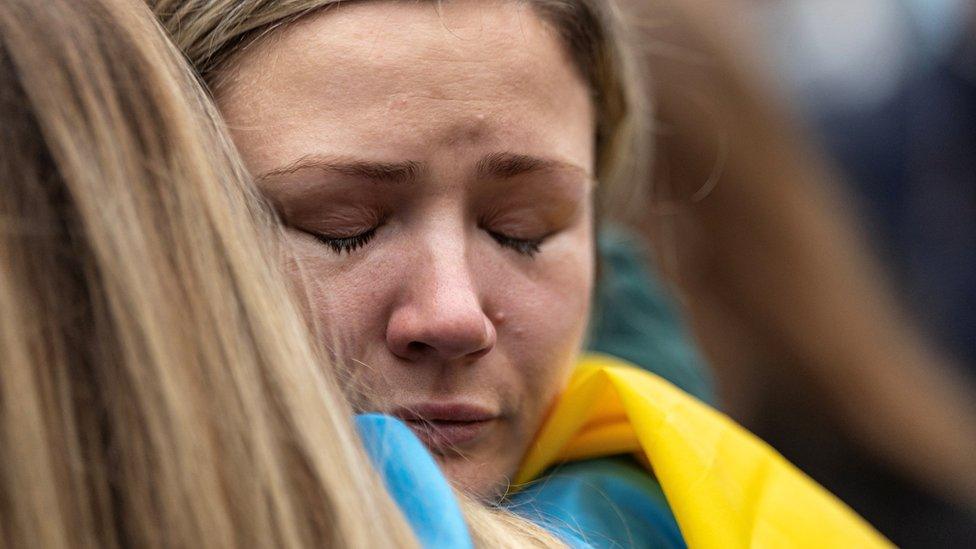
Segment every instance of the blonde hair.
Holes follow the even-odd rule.
[[[412,547],[417,541],[368,463],[351,424],[352,413],[320,356],[275,264],[275,218],[253,191],[207,97],[142,4],[117,0],[50,1],[6,0],[0,4],[0,170],[5,176],[0,196],[0,546]],[[462,501],[480,546],[559,546],[559,540],[529,523],[511,527],[472,502]]]
[[[351,425],[351,413],[309,341],[304,324],[270,258],[270,215],[252,192],[206,97],[143,5],[134,2],[6,0],[0,7],[0,37],[3,47],[3,173],[8,178],[0,191],[0,326],[3,372],[0,388],[0,514],[4,541],[13,546],[244,546],[269,547],[413,545],[413,535],[365,460]]]
[[[650,164],[648,148],[648,96],[644,88],[638,62],[633,55],[632,34],[614,0],[523,0],[558,31],[577,68],[590,89],[597,114],[597,126],[594,138],[596,150],[595,176],[599,183],[597,198],[602,211],[618,218],[631,217],[633,205],[645,194],[646,174]],[[233,69],[233,60],[255,43],[279,28],[311,14],[334,8],[351,0],[294,0],[286,2],[275,0],[146,0],[169,33],[211,90],[218,94]]]

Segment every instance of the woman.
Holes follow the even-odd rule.
[[[513,475],[526,482],[560,459],[640,452],[654,465],[696,463],[690,473],[707,472],[689,439],[658,438],[644,428],[638,435],[632,415],[616,421],[630,405],[669,424],[656,405],[667,401],[696,418],[688,426],[719,425],[712,440],[743,440],[710,412],[625,368],[591,361],[569,381],[582,344],[594,274],[594,196],[606,201],[633,193],[622,159],[640,160],[633,120],[643,118],[612,2],[568,1],[337,2],[325,0],[287,3],[256,0],[228,3],[158,0],[152,7],[211,89],[247,165],[288,226],[289,266],[296,286],[305,293],[309,315],[334,353],[356,365],[346,375],[362,406],[402,416],[424,440],[454,482],[483,499],[496,500],[508,490]],[[767,540],[776,530],[749,527],[778,497],[752,507],[737,500],[742,488],[700,491],[716,498],[710,507],[693,494],[685,472],[661,478],[689,543],[712,544]],[[731,456],[776,473],[752,479],[799,478],[779,460],[766,461],[752,440],[749,452]],[[800,498],[796,510],[826,502],[819,494]],[[662,456],[646,444],[655,440],[681,453]],[[805,479],[779,494],[795,494],[811,487]],[[625,399],[627,388],[641,387],[636,401]],[[592,426],[598,438],[572,438]]]
[[[276,224],[251,188],[206,96],[142,3],[119,0],[2,1],[0,11],[0,203],[0,545],[13,547],[136,546],[356,547],[409,546],[428,541],[423,523],[408,524],[369,466],[352,424],[352,413],[312,342],[273,260]],[[485,546],[559,545],[552,537],[510,517],[495,518],[474,505],[467,511],[475,541]],[[390,450],[381,431],[389,423],[363,421],[373,450]],[[401,436],[395,448],[411,451]],[[393,489],[401,479],[386,477]],[[452,506],[439,508],[449,519]]]
[[[289,5],[250,2],[229,19],[224,7],[210,3],[158,2],[154,7],[209,83],[247,165],[290,229],[291,271],[297,284],[305,289],[312,318],[341,355],[360,366],[348,372],[367,406],[405,418],[436,453],[450,478],[485,499],[502,494],[552,402],[566,382],[582,344],[593,279],[593,194],[604,184],[612,187],[633,101],[612,35],[599,34],[612,27],[599,20],[613,14],[586,4],[450,2],[440,5],[398,2]],[[268,35],[267,28],[250,29],[263,19],[271,25],[306,15]],[[562,34],[588,23],[572,37],[577,51],[566,49]],[[604,90],[597,105],[590,98],[598,85]],[[305,15],[312,7],[332,8]]]

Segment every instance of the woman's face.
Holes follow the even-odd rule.
[[[247,164],[288,225],[289,271],[306,293],[315,320],[327,343],[350,369],[350,385],[376,409],[403,417],[429,446],[452,480],[478,496],[494,496],[514,472],[551,403],[564,386],[582,342],[593,280],[592,207],[595,120],[588,90],[555,32],[523,2],[460,0],[442,4],[418,2],[355,2],[308,18],[254,45],[237,60],[218,101]]]

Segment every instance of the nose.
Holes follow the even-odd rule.
[[[413,363],[426,360],[445,362],[474,360],[488,353],[496,343],[497,335],[494,325],[484,311],[474,280],[464,258],[463,250],[442,251],[417,263],[419,267],[404,275],[402,298],[392,311],[388,320],[386,335],[387,346],[394,355]]]

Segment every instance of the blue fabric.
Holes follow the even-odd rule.
[[[451,488],[433,458],[422,443],[408,427],[398,419],[378,414],[365,414],[356,417],[356,424],[370,459],[384,479],[386,487],[411,525],[416,536],[423,547],[461,549],[474,548],[462,513]]]
[[[572,542],[573,536],[580,538],[593,548],[682,548],[686,546],[675,519],[656,480],[642,467],[627,455],[574,462],[561,465],[525,489],[511,496],[505,504],[508,509],[542,526]]]

